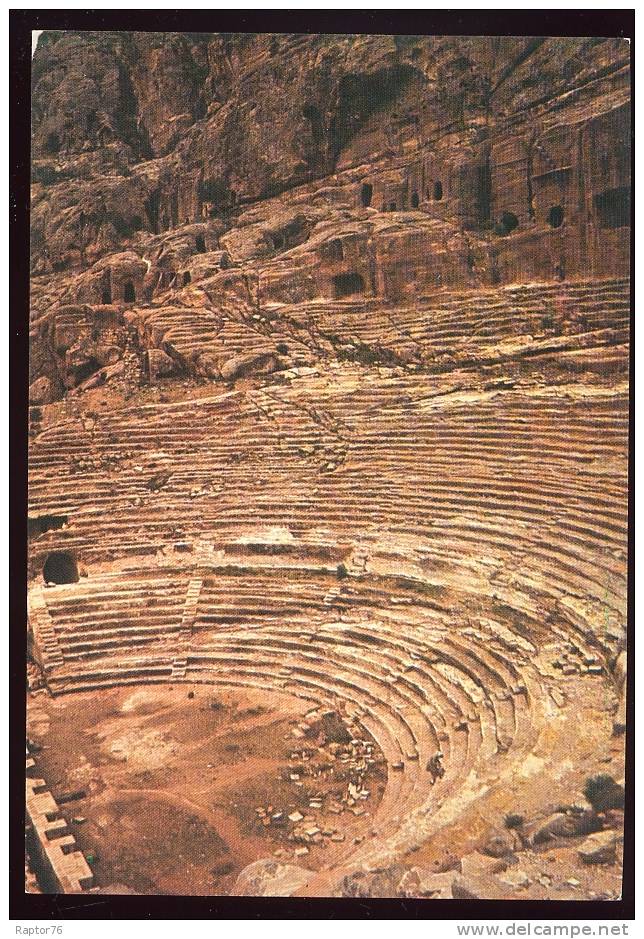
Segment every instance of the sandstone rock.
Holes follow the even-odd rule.
[[[41,406],[49,403],[53,400],[52,395],[52,383],[47,377],[43,376],[30,383],[29,390],[29,404]]]
[[[453,879],[451,888],[453,898],[469,900],[474,899],[503,899],[507,897],[508,892],[508,888],[504,888],[495,878],[484,876],[472,876],[458,875]]]
[[[581,860],[586,864],[609,864],[615,862],[616,856],[617,846],[622,839],[615,831],[601,831],[589,836],[578,849],[578,853]]]
[[[623,686],[626,680],[627,674],[627,654],[626,650],[622,650],[618,655],[613,668],[613,673],[618,687]]]
[[[453,873],[448,872],[442,873],[434,873],[418,867],[414,867],[405,872],[397,887],[396,897],[415,898],[452,899],[451,887],[454,877]]]
[[[401,155],[409,154],[458,119],[466,129],[486,114],[492,141],[479,144],[465,131],[458,155],[439,152],[432,161],[433,175],[454,178],[453,191],[441,191],[438,203],[405,169],[376,175],[368,185],[368,210],[361,189],[318,184],[311,187],[311,206],[277,204],[270,221],[261,225],[256,204],[240,213],[241,223],[226,243],[244,257],[251,253],[296,252],[320,206],[359,209],[366,218],[376,218],[383,209],[421,221],[429,208],[446,206],[467,224],[479,224],[482,212],[497,220],[509,208],[521,224],[529,220],[524,195],[529,175],[567,158],[566,145],[548,130],[538,136],[533,168],[530,149],[521,134],[503,126],[504,115],[570,88],[578,72],[628,62],[628,53],[606,40],[569,57],[564,78],[555,45],[547,42],[531,52],[529,83],[522,67],[508,69],[501,94],[487,102],[485,89],[496,83],[499,54],[492,37],[415,37],[412,44],[390,36],[335,37],[323,43],[313,36],[294,44],[289,37],[170,33],[160,45],[154,33],[85,33],[51,31],[34,56],[34,263],[41,274],[113,249],[134,236],[159,236],[180,225],[211,224],[217,216],[266,197],[328,177],[369,157],[372,162],[395,147]],[[519,230],[497,240],[494,268],[499,273],[555,272],[548,252],[553,232]],[[491,266],[487,251],[463,242],[450,260],[442,249],[439,267],[456,264],[466,279]],[[616,129],[620,115],[588,117],[585,132],[590,141]],[[523,61],[524,39],[506,38],[501,59]],[[479,176],[487,164],[495,181],[492,205],[487,207]],[[441,61],[441,95],[435,95],[433,63]],[[403,229],[389,235],[405,254],[407,234]],[[434,285],[449,276],[448,269],[428,272]],[[404,275],[393,271],[392,287],[405,291]],[[515,155],[515,168],[510,175],[503,157],[510,149]],[[570,252],[565,271],[579,270],[580,260]],[[531,250],[516,251],[516,235],[527,239]],[[544,215],[542,188],[535,195],[538,212]],[[207,239],[195,252],[214,248]]]
[[[391,898],[397,895],[398,886],[406,872],[406,868],[400,864],[374,871],[365,871],[359,870],[344,876],[339,886],[337,895],[344,897],[379,898]]]
[[[622,832],[624,827],[624,810],[615,809],[611,809],[603,813],[604,821],[606,827]]]
[[[520,869],[511,868],[498,877],[499,882],[514,889],[518,889],[528,887],[531,881],[526,872]]]
[[[461,872],[466,878],[471,877],[488,876],[502,871],[507,868],[509,855],[501,858],[497,858],[477,852],[472,853],[464,856],[461,860]]]
[[[615,736],[625,733],[627,724],[627,688],[624,682],[618,694],[618,704],[613,719],[613,733]]]
[[[493,836],[488,840],[483,848],[483,852],[487,855],[493,858],[502,858],[512,854],[514,847],[514,842],[508,837],[499,834]]]
[[[244,376],[254,374],[267,374],[279,368],[281,363],[279,356],[270,351],[236,356],[223,363],[220,369],[221,376],[226,381],[231,381]]]
[[[568,838],[586,834],[597,831],[602,827],[601,819],[599,819],[592,810],[578,813],[555,813],[540,823],[529,832],[530,839],[534,845],[540,845],[557,838]]]
[[[290,896],[308,883],[312,875],[310,871],[297,866],[279,862],[271,858],[259,860],[249,865],[241,871],[231,891],[232,895],[243,896]]]
[[[150,382],[154,383],[158,378],[170,376],[177,372],[177,365],[175,361],[163,351],[158,349],[149,349],[146,354],[146,360],[148,376]]]

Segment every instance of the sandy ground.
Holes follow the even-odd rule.
[[[117,689],[50,698],[46,693],[29,697],[28,737],[42,748],[36,755],[38,770],[56,798],[77,789],[87,795],[61,804],[62,811],[95,873],[97,886],[124,885],[140,893],[198,895],[229,893],[241,868],[260,858],[275,856],[316,869],[368,832],[370,819],[378,803],[386,777],[378,751],[364,778],[369,780],[369,796],[360,802],[356,816],[346,803],[346,792],[353,775],[347,764],[330,758],[319,733],[303,736],[299,726],[311,704],[285,695],[230,691],[195,685],[174,685],[131,690]],[[320,832],[299,839],[303,827]],[[297,812],[304,817],[296,824],[287,817]]]

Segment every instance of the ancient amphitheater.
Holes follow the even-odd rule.
[[[620,895],[625,724],[630,214],[629,46],[619,40],[45,32],[34,57],[29,531],[28,890],[148,893],[615,899]]]

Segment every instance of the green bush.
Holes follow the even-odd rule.
[[[624,808],[624,789],[609,774],[598,774],[587,779],[584,788],[584,795],[595,811],[600,812],[615,808]]]
[[[524,816],[520,814],[516,813],[509,813],[505,815],[504,820],[505,827],[509,829],[517,829],[521,827],[524,823]]]

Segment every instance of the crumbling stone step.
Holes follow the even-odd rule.
[[[34,760],[27,760],[26,797],[26,816],[35,836],[36,842],[35,850],[39,860],[53,878],[61,893],[78,893],[93,886],[94,876],[83,854],[78,847],[74,837],[70,834],[67,822],[61,815],[58,805],[49,791],[45,781],[30,775],[34,770]]]
[[[189,582],[186,594],[180,623],[181,635],[181,640],[185,641],[189,639],[193,629],[198,609],[199,601],[203,585],[203,579],[193,579]]]
[[[188,665],[188,658],[179,656],[173,660],[171,670],[171,679],[181,679],[185,678],[186,672]]]
[[[46,673],[63,664],[64,659],[49,612],[48,608],[43,596],[41,587],[34,587],[29,593],[29,621],[32,629],[37,656],[40,655],[43,671]]]

